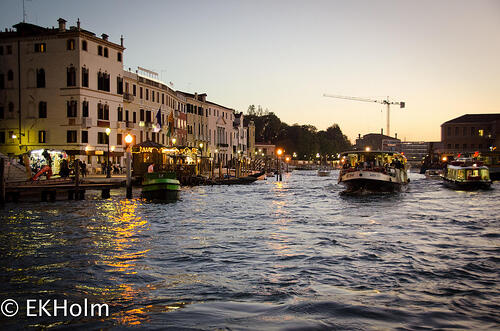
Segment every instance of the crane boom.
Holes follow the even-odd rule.
[[[324,97],[327,97],[343,99],[356,101],[369,102],[384,104],[387,106],[387,126],[386,130],[388,136],[390,136],[390,105],[399,105],[401,109],[402,108],[405,108],[405,102],[393,102],[389,100],[389,97],[383,100],[378,100],[366,98],[355,97],[336,95],[327,94],[323,94]]]

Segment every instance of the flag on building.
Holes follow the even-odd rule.
[[[157,113],[156,115],[157,123],[159,124],[160,128],[162,127],[161,114],[161,108],[160,108]]]
[[[173,111],[169,114],[168,119],[168,130],[167,135],[169,138],[174,131],[174,122]]]

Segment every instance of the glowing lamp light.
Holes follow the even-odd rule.
[[[106,128],[106,130],[105,131],[108,136],[110,135],[111,131],[111,129],[110,128]]]
[[[281,156],[283,154],[283,150],[282,149],[278,149],[276,153],[277,153],[278,156]]]
[[[85,150],[87,153],[90,149],[90,147],[88,144],[85,148]]]
[[[290,158],[288,155],[285,160],[287,162],[291,161],[290,160]]]
[[[365,151],[369,152],[371,149],[368,145],[365,149]]]
[[[320,157],[320,153],[317,153],[316,156],[316,158],[319,158]]]
[[[112,153],[115,149],[115,146],[111,146],[110,149]]]
[[[442,159],[443,162],[446,162],[447,161],[447,157],[445,156],[443,156]]]
[[[172,144],[175,145],[176,143],[176,138],[173,138],[172,140]]]
[[[204,144],[203,146],[203,143],[200,143],[199,146],[201,148],[203,148]]]
[[[297,153],[295,151],[293,154],[294,159],[295,158],[297,157]]]
[[[215,149],[215,153],[218,153],[220,151],[217,149]]]
[[[131,144],[133,140],[133,138],[131,134],[127,134],[125,137],[125,140],[126,144]]]
[[[12,134],[11,138],[12,136],[12,139],[17,139],[17,135],[16,134]]]

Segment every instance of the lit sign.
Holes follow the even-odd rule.
[[[104,155],[104,151],[95,151],[95,155]]]

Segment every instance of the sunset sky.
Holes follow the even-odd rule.
[[[385,110],[383,105],[322,97],[324,93],[379,99],[389,96],[393,101],[406,101],[406,109],[392,108],[391,133],[397,132],[400,139],[440,141],[440,123],[466,113],[500,113],[500,1],[305,1],[111,1],[25,0],[27,22],[47,27],[56,26],[58,17],[65,18],[70,26],[80,19],[82,28],[100,35],[106,33],[111,41],[118,42],[121,34],[125,40],[124,67],[134,69],[138,66],[157,71],[163,81],[175,83],[174,88],[190,92],[208,93],[208,100],[245,112],[250,104],[260,105],[274,112],[288,124],[313,124],[320,130],[336,122],[352,141],[360,133],[380,132],[380,128],[385,128]],[[0,4],[0,29],[10,28],[22,20],[22,0],[2,0]]]

